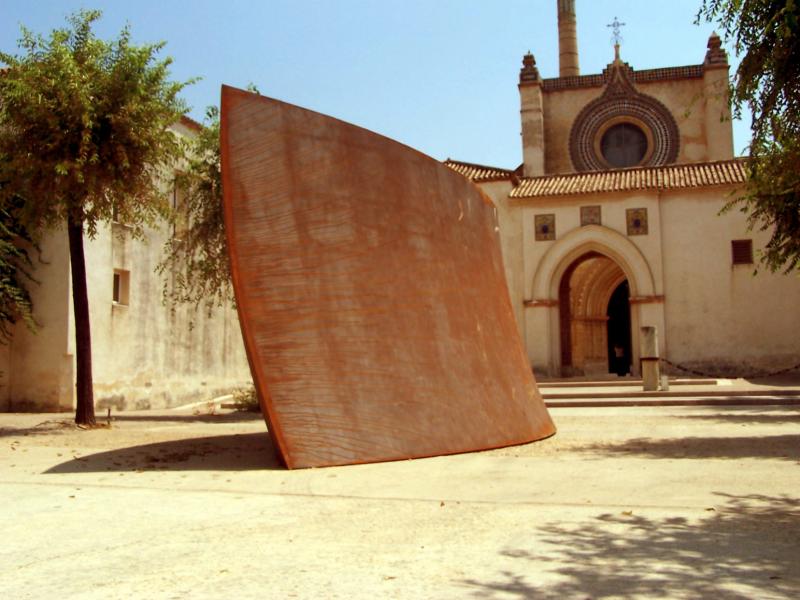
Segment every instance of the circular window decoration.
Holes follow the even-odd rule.
[[[647,153],[648,147],[647,137],[641,129],[632,123],[623,122],[609,127],[602,135],[600,139],[600,147],[601,155],[610,166],[617,168],[622,168],[635,166],[641,163]]]
[[[573,165],[577,171],[604,170],[637,166],[655,166],[673,163],[677,158],[679,146],[679,133],[677,124],[667,108],[656,99],[636,93],[621,96],[601,96],[584,107],[573,124],[570,136],[570,153]]]

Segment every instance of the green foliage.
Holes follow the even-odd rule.
[[[30,296],[26,288],[26,283],[34,282],[31,272],[33,266],[28,249],[35,252],[35,248],[30,237],[15,215],[22,203],[17,200],[8,204],[8,206],[0,206],[0,343],[7,343],[11,336],[10,325],[23,321],[32,332],[36,330],[32,312],[32,306]]]
[[[233,300],[223,215],[219,136],[220,131],[219,112],[216,107],[209,107],[203,129],[191,142],[188,163],[185,170],[178,175],[175,182],[177,200],[172,219],[174,235],[166,243],[164,258],[156,270],[166,275],[163,293],[165,302],[172,305],[179,303],[202,305],[207,309],[228,304]]]
[[[170,59],[156,59],[164,44],[133,45],[127,26],[114,41],[99,40],[91,29],[102,13],[98,11],[81,11],[68,18],[69,27],[55,30],[46,38],[23,28],[19,56],[0,52],[0,62],[8,66],[0,74],[0,207],[15,197],[25,199],[14,216],[35,242],[46,229],[66,224],[70,246],[76,349],[76,423],[95,424],[91,361],[91,342],[83,235],[95,236],[99,223],[118,220],[130,225],[134,234],[141,234],[146,226],[169,214],[169,203],[159,184],[183,154],[183,143],[170,128],[187,111],[178,94],[186,84],[169,81]]]
[[[743,57],[731,84],[731,97],[735,116],[740,116],[743,105],[749,106],[753,116],[748,185],[744,193],[728,206],[737,205],[746,213],[751,227],[771,231],[772,235],[762,255],[762,262],[772,271],[800,269],[800,38],[800,6],[797,0],[704,0],[697,18],[718,22],[726,40],[733,42],[735,52]]]
[[[210,313],[211,309],[232,304],[234,300],[224,222],[221,168],[219,108],[211,106],[206,109],[206,116],[202,130],[189,144],[189,157],[186,169],[176,177],[175,185],[177,202],[172,215],[173,235],[166,244],[164,256],[156,271],[166,276],[163,291],[163,301],[174,309],[179,304],[202,306]],[[259,89],[252,81],[247,87],[248,91],[260,95]]]
[[[141,232],[141,227],[168,213],[168,204],[157,178],[182,154],[181,141],[169,128],[187,109],[177,95],[186,84],[168,81],[170,59],[155,59],[164,44],[132,45],[128,27],[111,43],[96,38],[91,26],[100,16],[100,11],[81,11],[68,18],[70,27],[53,31],[47,39],[24,28],[18,44],[24,53],[19,57],[0,51],[0,59],[7,67],[0,79],[0,180],[4,181],[0,199],[18,195],[27,199],[18,216],[34,237],[47,227],[60,226],[70,217],[83,225],[91,237],[96,233],[98,223],[116,218]]]

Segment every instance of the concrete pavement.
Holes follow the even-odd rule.
[[[187,411],[120,413],[109,429],[82,431],[71,426],[66,415],[0,415],[0,488],[4,504],[0,516],[0,590],[6,598],[712,598],[795,598],[800,584],[800,406],[727,407],[553,408],[558,434],[543,442],[486,452],[400,462],[288,472],[277,466],[260,416],[236,413],[197,415]]]

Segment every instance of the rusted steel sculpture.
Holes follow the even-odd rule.
[[[279,455],[288,468],[364,463],[464,452],[529,442],[554,434],[555,428],[540,397],[516,330],[504,278],[492,204],[472,183],[435,160],[387,138],[321,114],[233,88],[222,87],[221,140],[226,225],[236,299],[248,357],[263,412]]]

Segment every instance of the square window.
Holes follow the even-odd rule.
[[[637,235],[648,235],[648,223],[647,208],[636,208],[634,209],[626,209],[627,234],[630,236]]]
[[[553,214],[535,215],[535,237],[536,241],[546,241],[555,240],[555,215]]]
[[[580,207],[581,226],[592,225],[592,224],[601,225],[601,206],[596,205],[594,206],[584,206]]]
[[[125,305],[129,304],[130,271],[115,269],[113,276],[113,284],[112,299],[114,304]]]
[[[746,239],[744,240],[732,240],[731,244],[732,254],[732,264],[753,264],[753,256],[752,239]]]

